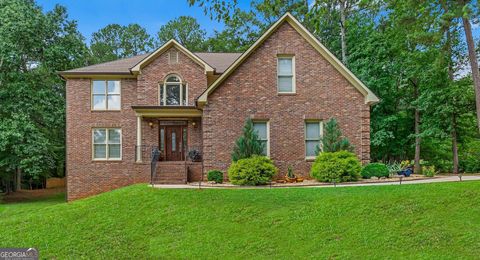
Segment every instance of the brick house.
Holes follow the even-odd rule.
[[[61,76],[66,79],[67,121],[67,200],[73,200],[132,184],[151,182],[151,151],[157,147],[160,151],[154,183],[182,183],[201,180],[208,170],[215,169],[226,171],[231,162],[231,152],[246,119],[251,117],[261,139],[267,144],[265,154],[271,158],[284,176],[288,165],[292,166],[297,174],[308,176],[315,148],[322,133],[322,121],[334,117],[338,120],[344,134],[355,147],[355,152],[364,164],[370,160],[370,106],[378,101],[377,97],[288,12],[275,23],[244,53],[193,53],[172,39],[154,52],[129,58],[61,72]],[[200,160],[192,161],[187,154],[195,149],[201,156]]]

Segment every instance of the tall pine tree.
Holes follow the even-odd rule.
[[[232,161],[237,161],[241,159],[248,158],[254,155],[263,155],[264,147],[265,144],[259,141],[259,137],[253,126],[253,121],[249,118],[248,118],[243,128],[243,132],[241,136],[236,140],[234,149],[232,155]]]
[[[352,151],[353,147],[350,143],[348,139],[342,136],[342,132],[338,125],[337,120],[333,118],[326,122],[324,128],[323,135],[321,138],[322,149],[317,144],[316,152],[317,156],[320,151],[327,152],[335,152],[344,150],[348,151]]]

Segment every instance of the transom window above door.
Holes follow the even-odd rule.
[[[175,75],[170,75],[166,77],[164,82],[160,84],[159,95],[159,102],[161,106],[188,106],[188,90],[187,85],[179,76]]]

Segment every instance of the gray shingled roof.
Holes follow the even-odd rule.
[[[60,74],[130,74],[130,69],[150,54],[148,53],[132,57],[93,65],[65,71],[61,72]],[[198,53],[193,53],[216,70],[216,73],[223,73],[242,53],[212,53],[200,52]]]

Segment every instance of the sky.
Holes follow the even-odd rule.
[[[204,14],[203,9],[197,6],[190,7],[186,0],[94,0],[36,0],[37,4],[41,6],[44,11],[51,11],[57,3],[67,8],[69,19],[77,21],[79,30],[86,39],[87,44],[89,44],[93,32],[95,32],[109,24],[116,23],[122,25],[127,25],[131,23],[138,23],[147,30],[150,35],[155,36],[161,26],[178,16],[185,15],[194,17],[207,32],[209,36],[213,34],[214,30],[222,30],[223,24],[212,20]],[[240,6],[244,5],[248,5],[248,1],[241,1]]]
[[[166,24],[169,21],[182,15],[191,16],[197,19],[202,28],[206,30],[208,37],[212,35],[214,31],[223,29],[223,24],[212,20],[204,14],[203,9],[197,6],[190,7],[187,0],[84,0],[37,0],[36,2],[42,7],[44,12],[52,10],[56,4],[66,6],[69,19],[78,21],[78,29],[86,39],[86,43],[89,44],[93,32],[95,32],[109,24],[116,23],[122,25],[127,25],[131,23],[137,23],[144,27],[150,35],[155,36],[161,26]],[[472,24],[474,38],[480,37],[480,27],[478,23]],[[240,0],[237,5],[243,9],[249,9],[249,1]]]

